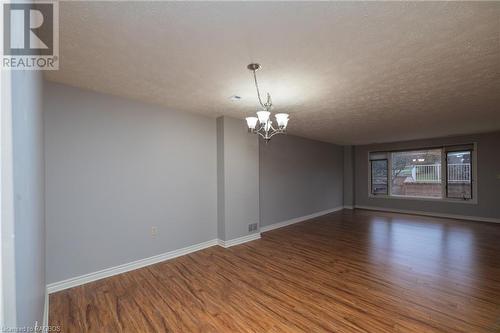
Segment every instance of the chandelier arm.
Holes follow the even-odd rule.
[[[282,134],[282,131],[278,130],[274,130],[271,134],[270,136],[269,134],[269,139],[273,137],[274,135],[278,134]]]
[[[257,132],[258,133],[262,133],[267,135],[267,133],[264,128],[260,128]]]
[[[261,136],[263,139],[268,140],[270,137],[267,136],[267,134],[263,134],[263,133],[259,131],[259,132],[256,133]]]
[[[268,138],[269,138],[279,133],[279,130],[274,128],[271,124],[269,128],[267,131],[265,131]]]
[[[270,130],[276,131],[277,130],[273,127],[272,122],[273,121],[269,121],[269,126]]]
[[[270,127],[268,131],[266,131],[264,126],[262,126],[257,130],[254,132],[259,135],[264,139],[267,140],[269,140],[274,136],[278,134],[284,134],[285,132],[285,131],[278,128],[278,129],[273,128],[275,127]]]
[[[265,124],[260,123],[262,124],[259,125],[259,129],[257,130],[262,131],[260,130],[264,131],[265,127]]]

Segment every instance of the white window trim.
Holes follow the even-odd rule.
[[[418,196],[405,196],[392,194],[392,152],[404,150],[407,151],[431,149],[441,149],[441,153],[442,163],[441,162],[442,171],[441,175],[446,175],[447,157],[445,148],[451,146],[456,146],[456,144],[424,148],[411,147],[395,150],[387,150],[388,170],[388,195],[375,195],[371,193],[371,178],[370,155],[372,153],[380,152],[380,150],[374,151],[369,151],[367,155],[368,175],[368,198],[392,199],[401,200],[420,201],[443,202],[451,203],[474,204],[478,204],[477,181],[478,183],[477,172],[478,167],[477,158],[477,142],[473,143],[472,158],[472,199],[468,200],[449,198],[446,197],[446,181],[441,181],[441,190],[442,196],[441,198]]]

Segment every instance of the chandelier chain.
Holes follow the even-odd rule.
[[[269,111],[272,105],[270,93],[267,93],[267,102],[265,103],[262,102],[260,91],[256,75],[256,71],[254,68],[252,71],[253,73],[254,81],[257,92],[258,99],[261,106],[268,111]]]

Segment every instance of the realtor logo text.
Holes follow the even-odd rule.
[[[37,2],[33,3],[2,3],[3,30],[2,51],[2,69],[25,70],[57,70],[59,67],[59,14],[58,2]]]

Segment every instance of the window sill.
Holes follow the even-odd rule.
[[[406,200],[428,201],[435,202],[455,203],[470,204],[477,204],[477,199],[466,200],[460,199],[443,198],[427,197],[406,196],[388,195],[375,195],[369,194],[368,197],[372,199],[375,198],[387,199]]]

